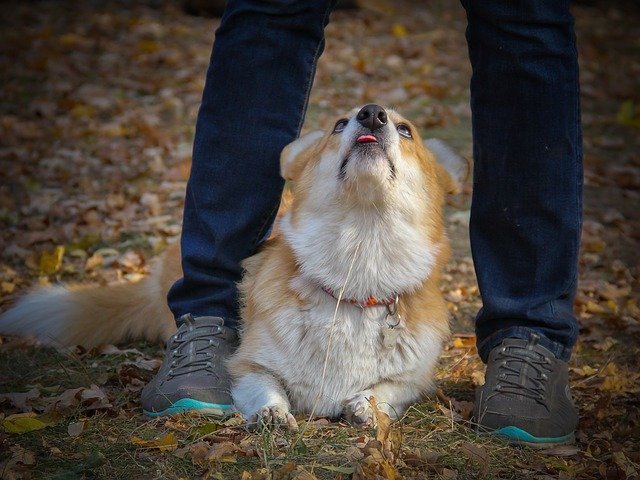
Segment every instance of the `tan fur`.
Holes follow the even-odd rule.
[[[181,274],[179,246],[173,245],[168,248],[151,276],[136,283],[121,283],[104,286],[72,286],[39,289],[22,298],[14,307],[0,316],[0,332],[6,334],[35,336],[45,343],[60,346],[81,345],[88,348],[103,344],[110,344],[143,338],[153,342],[166,341],[175,331],[175,323],[166,302],[166,294],[173,283]]]

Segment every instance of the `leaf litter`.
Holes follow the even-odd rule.
[[[476,435],[470,420],[474,388],[483,382],[483,367],[476,353],[472,319],[481,304],[467,240],[470,182],[446,210],[455,256],[443,275],[443,288],[455,332],[443,353],[438,375],[439,391],[411,409],[401,421],[390,423],[376,410],[377,428],[365,432],[328,419],[300,420],[301,435],[284,431],[248,432],[240,426],[185,416],[149,421],[140,415],[139,393],[161,363],[161,348],[152,345],[106,346],[89,351],[79,348],[60,353],[42,349],[34,339],[0,338],[0,426],[0,470],[3,478],[96,478],[127,477],[160,469],[170,478],[494,478],[637,479],[640,459],[639,352],[640,324],[638,255],[640,182],[638,119],[640,66],[638,12],[623,2],[574,5],[580,54],[585,156],[585,216],[576,307],[582,333],[569,366],[573,391],[581,416],[576,445],[533,452]],[[0,243],[0,308],[6,308],[29,287],[65,281],[94,284],[137,281],[148,274],[150,260],[178,238],[195,119],[209,55],[212,29],[219,21],[186,16],[176,4],[73,4],[62,2],[17,5],[6,12],[0,45],[3,97],[0,113]],[[444,1],[430,2],[429,8],[410,2],[375,1],[358,10],[336,11],[327,30],[327,46],[319,65],[308,112],[307,130],[324,125],[339,111],[373,100],[389,103],[413,119],[425,135],[442,137],[469,157],[471,152],[464,14],[459,5]]]

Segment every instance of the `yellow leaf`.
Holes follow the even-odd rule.
[[[606,309],[599,304],[595,302],[591,301],[588,301],[586,305],[585,304],[586,310],[590,313],[594,313],[596,314],[601,313],[605,313]]]
[[[129,130],[126,126],[119,124],[106,124],[101,129],[101,133],[107,137],[112,138],[123,137],[129,134]]]
[[[606,247],[607,243],[601,240],[594,240],[592,241],[587,241],[583,243],[583,247],[584,251],[591,253],[599,253],[603,251]]]
[[[475,371],[471,374],[471,378],[474,385],[479,386],[484,385],[485,381],[485,373],[482,371],[477,370],[479,371]]]
[[[618,112],[617,119],[620,124],[630,127],[640,128],[640,104],[635,105],[632,100],[628,100],[623,102]]]
[[[29,417],[20,417],[13,419],[8,418],[2,421],[2,428],[5,432],[10,433],[16,433],[20,434],[42,429],[47,427],[47,424],[35,418]]]
[[[468,335],[464,336],[458,336],[454,337],[453,342],[453,348],[474,348],[476,345],[476,339],[475,335]]]
[[[71,109],[70,113],[74,118],[79,119],[91,118],[91,117],[95,116],[96,112],[92,106],[84,104],[77,104]]]
[[[62,35],[59,37],[59,41],[62,45],[69,46],[73,46],[81,42],[81,37],[78,35],[73,33],[69,33],[67,34]]]
[[[39,262],[39,266],[41,274],[45,275],[49,275],[54,274],[60,270],[62,263],[65,251],[65,246],[57,246],[52,253],[47,252],[43,252],[40,258]]]
[[[392,31],[393,35],[399,38],[406,37],[407,35],[407,30],[405,26],[399,23],[395,23],[392,27]]]
[[[138,43],[138,49],[143,53],[153,53],[159,51],[161,48],[159,43],[151,40],[143,40]]]
[[[131,443],[136,446],[149,449],[157,449],[161,451],[171,451],[177,449],[177,438],[175,434],[171,433],[168,433],[163,436],[150,440],[146,440],[136,436],[132,436],[130,440]]]
[[[41,415],[36,417],[33,413],[28,414],[19,414],[11,415],[2,420],[1,426],[2,430],[8,433],[12,433],[21,434],[43,429],[47,427],[55,424],[60,420],[60,416],[55,414],[49,414]]]
[[[2,281],[1,286],[2,293],[11,293],[13,292],[15,288],[15,284],[11,282],[3,282]]]
[[[597,373],[599,371],[598,370],[588,365],[585,365],[579,368],[575,368],[571,369],[572,371],[582,377],[591,376]]]

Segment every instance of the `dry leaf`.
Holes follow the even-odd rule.
[[[27,392],[17,393],[6,393],[0,394],[0,402],[7,402],[11,403],[14,407],[18,408],[22,412],[28,412],[32,410],[32,407],[26,404],[28,401],[36,399],[40,397],[40,393],[38,389],[34,388]]]
[[[0,462],[0,472],[2,480],[17,480],[25,478],[32,478],[29,472],[29,467],[35,466],[36,462],[35,455],[31,452],[19,446],[13,446],[9,449],[13,455],[4,461]]]
[[[149,449],[156,449],[162,451],[172,451],[176,449],[178,444],[177,437],[172,433],[168,433],[160,437],[150,440],[146,440],[136,436],[132,436],[130,439],[130,443],[138,447]]]
[[[462,442],[459,447],[461,452],[468,458],[479,465],[481,471],[485,474],[488,472],[489,466],[489,459],[488,454],[486,450],[483,446],[479,446],[469,442]]]
[[[39,262],[39,267],[41,275],[51,275],[57,273],[61,268],[64,256],[65,250],[65,246],[56,246],[53,252],[43,252],[40,257]]]
[[[89,419],[81,419],[80,421],[72,423],[68,425],[67,431],[70,437],[76,437],[80,436],[83,431],[89,426]]]
[[[22,434],[43,429],[56,424],[61,420],[61,415],[55,412],[49,412],[49,413],[37,416],[32,413],[11,415],[4,418],[0,424],[0,426],[4,432],[18,434]]]

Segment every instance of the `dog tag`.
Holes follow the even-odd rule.
[[[382,333],[383,336],[382,341],[384,348],[391,349],[395,347],[400,331],[401,330],[396,328],[387,326]]]

